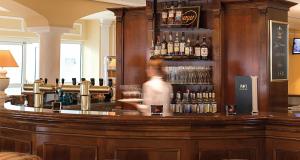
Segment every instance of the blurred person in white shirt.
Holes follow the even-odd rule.
[[[162,113],[163,116],[171,116],[172,114],[171,110],[170,109],[170,104],[171,96],[173,92],[172,86],[167,82],[164,80],[165,78],[164,64],[162,60],[151,60],[147,63],[147,67],[146,72],[149,79],[148,81],[143,84],[143,104],[145,105],[138,105],[138,109],[142,112],[143,115],[147,115],[147,116],[151,115],[151,107],[152,105],[159,106],[163,106]]]

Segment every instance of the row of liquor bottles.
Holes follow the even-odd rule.
[[[161,3],[162,10],[161,15],[161,24],[164,25],[181,25],[182,23],[183,12],[182,7],[182,6],[186,5],[181,1],[180,0],[178,1]]]
[[[210,113],[217,113],[217,103],[215,97],[215,93],[213,89],[209,90],[205,89],[204,91],[194,92],[190,92],[188,89],[185,93],[177,92],[175,97],[173,99],[171,105],[170,103],[170,108],[173,113],[195,113],[199,114]]]
[[[166,40],[166,36],[164,33],[162,40],[161,40],[160,36],[157,36],[157,40],[155,44],[154,45],[154,41],[152,41],[151,56],[182,56],[186,57],[186,56],[195,58],[203,60],[209,60],[211,56],[210,54],[209,43],[208,44],[207,39],[204,35],[202,38],[202,42],[200,42],[200,35],[198,35],[195,43],[192,43],[190,38],[189,36],[186,40],[185,33],[181,33],[181,39],[179,39],[179,35],[178,31],[175,35],[175,39],[173,41],[173,36],[172,32],[170,32],[168,41]]]

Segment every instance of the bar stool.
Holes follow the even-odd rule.
[[[42,159],[35,155],[25,154],[26,153],[10,152],[0,152],[0,160],[42,160]]]

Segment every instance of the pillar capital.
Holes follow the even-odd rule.
[[[117,20],[114,19],[102,18],[101,17],[100,22],[101,27],[109,27]]]

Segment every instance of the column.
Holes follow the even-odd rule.
[[[55,83],[55,79],[60,77],[60,55],[61,35],[64,33],[68,32],[73,28],[52,27],[39,27],[35,28],[30,28],[30,31],[34,32],[39,34],[40,38],[40,45],[39,76],[41,78],[48,78],[48,83]]]
[[[104,83],[107,84],[108,84],[107,79],[108,76],[106,71],[107,67],[107,65],[105,61],[105,57],[110,56],[110,41],[110,30],[111,26],[115,20],[116,19],[100,19],[100,55],[100,73],[99,77],[103,77],[104,79]]]

